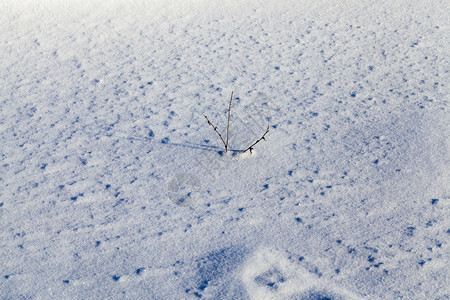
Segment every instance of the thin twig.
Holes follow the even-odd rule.
[[[227,145],[219,132],[218,133],[217,127],[212,124],[209,120],[205,114],[204,116],[208,122],[208,124],[212,126],[221,139],[227,149]]]
[[[231,104],[232,100],[234,91],[232,91],[229,105],[228,117],[227,130],[227,138],[225,146],[226,152],[227,152],[228,145],[229,131],[230,120]]]
[[[265,136],[269,131],[269,125],[268,125],[266,130],[262,137],[259,139],[245,150],[241,153],[244,153],[249,150],[250,152],[251,153],[252,153],[253,147],[254,146],[259,142],[262,140],[265,140]]]

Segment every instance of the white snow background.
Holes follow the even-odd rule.
[[[449,173],[449,2],[444,0],[404,1],[83,1],[0,1],[0,299],[449,299],[450,178]],[[229,99],[233,90],[229,150],[225,155],[222,141],[203,117],[204,113],[225,137]],[[251,153],[239,153],[263,135],[268,124],[270,131]]]

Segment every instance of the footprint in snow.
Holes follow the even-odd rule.
[[[201,186],[200,180],[196,176],[192,174],[186,173],[182,173],[175,176],[169,181],[168,186],[168,194],[169,198],[174,204],[185,207],[193,205],[195,202],[195,195],[199,190]]]
[[[363,299],[353,293],[344,289],[338,287],[328,280],[324,278],[320,278],[297,264],[291,261],[281,252],[270,249],[259,249],[246,261],[244,267],[241,278],[247,293],[251,299],[287,299],[310,300],[315,300],[334,299],[338,300],[351,299]]]

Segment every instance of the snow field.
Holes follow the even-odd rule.
[[[249,1],[72,1],[3,1],[0,5],[0,193],[0,298],[5,299],[198,299],[398,299],[447,299],[450,225],[448,76],[449,66],[448,1],[299,1]],[[231,112],[230,145],[233,150],[243,150],[270,128],[267,138],[256,145],[253,154],[225,153],[221,141],[203,117],[203,113],[225,134],[229,96],[232,90],[235,96]]]

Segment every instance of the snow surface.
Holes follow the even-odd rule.
[[[449,155],[449,2],[444,0],[400,1],[0,1],[0,299],[198,299],[449,299],[450,176]],[[225,137],[230,91],[235,95],[231,108],[230,151],[226,154],[219,138],[203,117],[204,113]],[[251,153],[239,153],[262,135],[269,124],[270,131]]]

